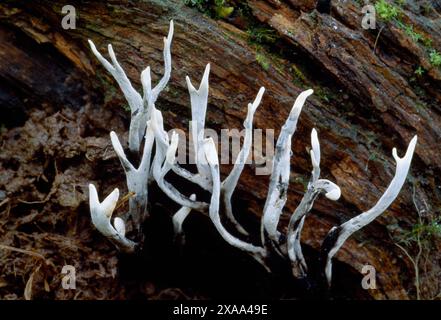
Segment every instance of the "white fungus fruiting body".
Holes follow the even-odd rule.
[[[128,160],[117,134],[112,131],[110,137],[112,145],[124,169],[129,196],[129,210],[125,219],[116,217],[111,224],[111,218],[119,197],[119,189],[115,190],[100,203],[94,184],[89,185],[91,219],[97,230],[110,240],[120,249],[132,253],[143,241],[142,225],[148,215],[148,185],[153,182],[172,200],[181,206],[172,219],[175,235],[183,237],[183,223],[192,210],[208,215],[219,233],[227,243],[251,255],[269,271],[268,259],[273,252],[290,259],[294,277],[306,277],[308,269],[301,249],[301,233],[305,220],[318,196],[322,194],[330,200],[335,201],[341,197],[341,190],[334,182],[320,178],[320,145],[316,129],[312,129],[310,155],[312,166],[312,173],[304,196],[290,218],[287,233],[284,238],[278,229],[279,221],[287,199],[287,192],[290,178],[291,144],[303,106],[313,90],[309,89],[299,94],[280,132],[276,145],[267,197],[264,205],[261,223],[261,244],[257,245],[244,241],[230,233],[221,222],[223,218],[227,219],[240,235],[249,235],[235,217],[231,199],[251,150],[253,138],[253,120],[256,109],[261,103],[265,88],[260,88],[253,103],[248,104],[247,113],[244,123],[245,133],[243,145],[229,175],[221,182],[218,154],[213,140],[204,136],[209,89],[210,64],[207,64],[198,89],[194,87],[187,75],[186,79],[191,105],[191,132],[197,172],[193,173],[180,166],[175,159],[180,137],[174,131],[170,138],[165,130],[162,113],[155,106],[158,97],[169,81],[171,72],[171,44],[175,28],[171,20],[168,35],[164,40],[164,75],[156,86],[152,88],[150,67],[145,68],[141,74],[143,96],[135,90],[118,61],[111,45],[107,46],[111,63],[99,53],[93,42],[89,40],[91,50],[107,71],[114,77],[129,104],[131,112],[128,145],[129,150],[140,157],[140,163],[136,166]],[[399,158],[394,147],[393,155],[397,163],[396,173],[389,186],[373,208],[330,230],[322,246],[323,272],[330,286],[332,275],[332,258],[350,235],[368,224],[385,211],[398,195],[406,179],[417,140],[416,136],[411,140],[404,158]],[[198,201],[195,194],[187,196],[165,178],[170,171],[195,184],[211,194],[210,202]],[[136,231],[137,243],[126,238],[126,222],[131,221],[130,231]]]

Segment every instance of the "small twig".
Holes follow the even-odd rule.
[[[421,242],[421,230],[418,230],[417,237],[418,252],[415,258],[414,268],[415,270],[415,283],[417,296],[417,300],[420,300],[420,290],[419,263],[421,255],[423,250]],[[416,194],[415,185],[413,185],[413,190],[412,199],[415,207],[418,214],[418,220],[421,227],[422,224],[421,212],[418,207],[416,199]]]
[[[137,194],[134,192],[129,192],[119,200],[114,210],[115,211],[121,207],[127,202],[130,201],[128,200]]]
[[[414,280],[416,291],[416,296],[417,300],[421,300],[421,289],[419,263],[420,265],[420,259],[423,252],[423,248],[421,240],[421,229],[419,228],[417,232],[417,238],[416,240],[418,248],[418,252],[414,259],[410,254],[405,248],[398,243],[394,241],[394,244],[398,247],[404,252],[411,262],[413,266],[415,275],[415,280]],[[420,225],[422,225],[421,211],[417,205],[415,185],[413,187],[412,200],[418,214],[418,220]]]
[[[0,249],[2,249],[17,252],[33,256],[42,260],[47,264],[47,260],[46,259],[42,254],[28,250],[24,249],[22,249],[6,245],[0,244]]]
[[[0,203],[0,207],[5,204],[9,202],[10,200],[11,199],[7,198],[5,199],[1,202]]]
[[[17,199],[18,202],[26,204],[41,204],[46,202],[50,199],[47,199],[47,196],[44,200],[32,201],[28,201],[20,199]]]
[[[383,25],[380,29],[378,33],[374,44],[373,52],[375,55],[376,48],[380,35],[383,30],[385,26]]]

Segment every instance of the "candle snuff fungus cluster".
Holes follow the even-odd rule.
[[[279,231],[279,220],[286,202],[290,175],[291,141],[296,129],[298,119],[307,98],[314,93],[311,89],[301,92],[295,101],[278,137],[274,154],[268,191],[261,218],[260,245],[243,240],[249,233],[236,220],[231,199],[251,150],[253,133],[253,117],[262,99],[265,88],[260,88],[254,101],[248,104],[247,114],[244,123],[245,134],[242,146],[232,169],[228,176],[222,181],[219,170],[219,158],[213,138],[205,138],[204,132],[209,88],[210,63],[206,67],[199,88],[195,88],[187,75],[186,80],[191,103],[192,131],[196,173],[189,171],[178,164],[176,156],[180,136],[174,132],[169,136],[165,130],[162,114],[155,104],[159,95],[169,82],[171,71],[171,46],[174,30],[173,21],[170,21],[168,36],[164,38],[164,75],[153,88],[149,66],[141,72],[142,95],[135,90],[118,61],[111,45],[107,46],[110,62],[97,50],[93,42],[89,40],[91,50],[104,67],[115,79],[129,104],[131,115],[128,143],[128,150],[139,157],[139,165],[129,160],[115,131],[110,133],[111,142],[125,172],[128,191],[132,195],[129,199],[129,210],[122,218],[117,217],[112,220],[112,215],[119,198],[119,190],[115,189],[101,203],[94,185],[89,185],[90,212],[93,224],[100,233],[107,238],[121,251],[133,253],[143,246],[144,238],[141,226],[149,215],[148,208],[149,186],[154,183],[172,200],[182,207],[173,217],[174,230],[178,236],[183,234],[182,224],[191,211],[197,211],[207,215],[223,239],[232,246],[250,255],[271,273],[269,259],[274,255],[278,255],[290,261],[293,276],[297,278],[307,277],[308,267],[302,252],[301,235],[304,222],[318,196],[323,195],[333,201],[339,200],[341,193],[339,186],[329,180],[320,178],[321,151],[317,131],[312,128],[310,157],[312,166],[311,176],[302,200],[290,217],[286,235]],[[392,153],[396,163],[395,175],[384,193],[372,208],[331,229],[323,241],[320,255],[322,271],[328,285],[332,283],[332,258],[351,235],[373,221],[388,208],[398,195],[406,179],[414,152],[417,140],[416,136],[411,139],[404,157],[399,157],[394,147]],[[187,196],[165,178],[170,171],[198,186],[210,194],[210,202],[199,201],[197,195]],[[226,218],[242,237],[236,237],[221,222]],[[126,237],[126,227],[128,220],[133,227],[131,240]]]

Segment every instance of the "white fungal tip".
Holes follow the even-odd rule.
[[[111,217],[114,210],[118,201],[119,195],[119,189],[115,188],[110,195],[107,196],[101,204],[101,211],[109,218]]]
[[[126,231],[125,223],[124,222],[121,218],[117,217],[116,217],[113,222],[115,230],[123,237],[125,237]]]
[[[92,208],[93,208],[99,205],[99,201],[97,192],[96,188],[93,184],[89,184],[89,198],[90,208],[92,212]]]
[[[112,131],[110,132],[111,142],[113,147],[115,151],[119,157],[123,157],[124,156],[124,152],[117,135],[114,131]]]
[[[314,158],[313,161],[313,165],[315,166],[319,166],[320,164],[320,156],[321,158],[320,151],[320,146],[317,132],[315,128],[313,128],[311,134],[311,143],[312,147],[311,156],[315,157]]]
[[[417,140],[417,135],[415,135],[411,140],[410,142],[405,156],[406,158],[413,155],[416,146]]]
[[[335,201],[339,199],[341,195],[341,191],[339,187],[338,187],[336,188],[335,188],[331,191],[325,194],[326,197],[331,200]]]
[[[199,90],[208,90],[208,86],[210,70],[210,64],[209,62],[206,66],[200,86]]]
[[[188,75],[186,77],[186,81],[188,89],[190,94],[197,91],[191,82],[191,81]]]
[[[394,158],[397,163],[401,160],[403,160],[410,163],[411,160],[413,156],[414,151],[416,146],[417,140],[417,135],[415,135],[411,140],[409,143],[406,153],[403,157],[404,158],[400,158],[397,153],[397,149],[395,148],[392,149],[392,154]]]
[[[253,103],[248,104],[248,110],[252,113],[254,113],[258,106],[260,105],[262,97],[265,91],[265,88],[263,87],[262,86],[259,90]]]
[[[303,94],[307,96],[307,97],[313,94],[314,92],[314,90],[313,89],[309,89],[301,93]]]
[[[171,38],[172,34],[173,36],[174,28],[174,21],[172,20],[170,20],[169,31],[168,38]]]

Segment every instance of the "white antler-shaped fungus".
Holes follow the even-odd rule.
[[[321,151],[317,133],[314,128],[311,133],[311,151],[312,173],[304,196],[290,218],[287,234],[283,236],[277,227],[285,205],[290,177],[291,143],[301,111],[308,97],[313,93],[311,89],[301,92],[295,102],[277,140],[269,187],[261,220],[261,247],[240,239],[229,232],[222,223],[222,218],[226,218],[242,236],[249,234],[235,218],[232,202],[232,197],[252,147],[254,114],[261,101],[265,88],[260,88],[253,103],[248,104],[247,114],[244,123],[245,135],[243,144],[230,174],[221,182],[218,154],[212,138],[205,139],[205,123],[208,101],[210,64],[207,64],[198,89],[194,87],[187,75],[186,80],[191,103],[191,129],[197,172],[193,173],[180,166],[175,159],[180,137],[174,131],[170,138],[165,130],[162,113],[155,106],[158,97],[169,81],[171,72],[171,44],[175,27],[171,20],[168,35],[164,40],[164,75],[156,86],[152,88],[150,67],[145,68],[141,74],[143,97],[136,91],[117,60],[112,45],[107,46],[111,63],[99,53],[93,42],[88,40],[92,51],[105,68],[117,81],[131,109],[131,119],[129,133],[129,150],[141,159],[138,167],[129,161],[115,131],[110,133],[112,145],[125,171],[130,198],[128,216],[137,231],[137,242],[126,239],[126,225],[123,219],[116,217],[111,225],[111,217],[120,195],[117,188],[100,204],[95,186],[89,185],[91,215],[94,226],[122,251],[133,252],[143,244],[142,224],[148,215],[148,185],[154,181],[164,193],[182,207],[173,216],[172,221],[176,237],[183,237],[182,223],[193,209],[207,215],[223,239],[232,246],[246,252],[270,271],[268,262],[273,252],[290,259],[293,276],[300,278],[307,276],[307,267],[301,246],[301,233],[305,220],[317,197],[321,194],[334,201],[340,198],[341,190],[334,182],[320,178]],[[417,140],[416,136],[410,141],[405,157],[399,158],[394,147],[393,155],[397,163],[395,175],[385,193],[371,209],[330,230],[322,245],[321,254],[325,278],[330,286],[332,275],[332,258],[350,235],[367,225],[385,211],[398,195],[406,179]],[[165,178],[170,171],[195,184],[211,194],[209,203],[196,200],[196,195],[186,196]],[[143,141],[145,146],[140,156],[140,149]]]
[[[130,253],[135,251],[136,243],[130,240],[125,237],[125,226],[123,220],[119,218],[115,218],[113,227],[111,223],[111,218],[119,197],[119,190],[116,188],[105,198],[103,202],[100,202],[98,196],[96,188],[93,184],[89,184],[90,211],[91,213],[92,221],[97,230],[115,244],[119,248],[123,251]]]
[[[376,204],[370,209],[353,218],[339,226],[331,229],[322,244],[322,258],[325,265],[325,274],[328,285],[331,285],[332,277],[332,258],[337,252],[348,238],[354,233],[370,223],[383,213],[388,208],[398,195],[406,179],[417,142],[417,136],[414,136],[408,146],[405,156],[401,159],[397,154],[397,149],[393,148],[392,153],[396,163],[396,169],[394,177],[386,190]]]

